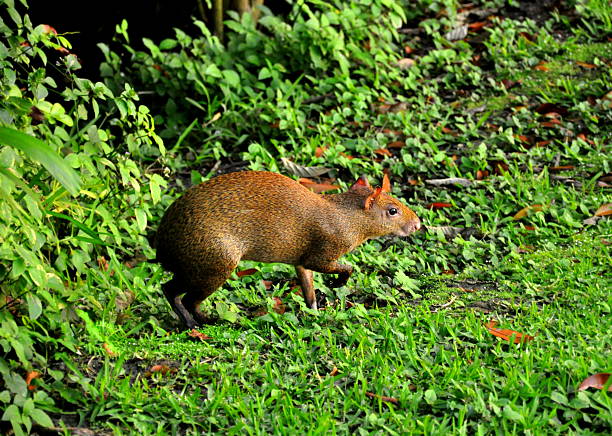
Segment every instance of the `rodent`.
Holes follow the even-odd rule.
[[[161,286],[165,295],[173,309],[189,329],[208,321],[199,308],[200,303],[225,283],[241,260],[294,264],[306,304],[309,308],[317,309],[312,271],[339,275],[332,283],[333,288],[344,285],[352,272],[352,266],[338,263],[337,259],[368,239],[389,234],[406,236],[420,229],[420,220],[413,211],[388,194],[392,188],[386,174],[380,188],[371,187],[365,176],[361,176],[346,192],[329,195],[317,195],[291,178],[276,173],[259,171],[245,171],[221,175],[190,188],[168,208],[162,219],[157,232],[157,260],[167,270],[173,272],[173,278]]]

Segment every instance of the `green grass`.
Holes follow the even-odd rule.
[[[415,305],[410,296],[400,292],[393,304],[345,307],[341,304],[331,305],[317,315],[301,313],[298,302],[289,300],[287,313],[242,319],[235,325],[225,323],[200,329],[213,338],[204,342],[188,337],[186,333],[130,335],[113,325],[101,326],[107,341],[119,354],[120,359],[98,358],[88,366],[99,368],[90,388],[93,394],[105,397],[89,417],[119,428],[135,428],[146,433],[178,431],[267,434],[375,432],[441,434],[449,432],[456,434],[531,432],[535,434],[577,432],[604,433],[612,424],[612,400],[600,391],[577,392],[581,380],[596,372],[611,371],[609,356],[612,337],[610,258],[600,232],[586,232],[567,239],[561,247],[508,257],[500,266],[498,282],[470,292],[451,286],[451,280],[439,280]],[[536,336],[532,342],[514,345],[490,335],[484,325],[493,318],[503,327]],[[176,373],[145,375],[153,364],[164,364],[175,369]],[[396,405],[369,397],[367,393],[396,398]],[[482,275],[491,275],[482,264]]]

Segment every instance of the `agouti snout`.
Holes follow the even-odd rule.
[[[337,259],[368,239],[389,234],[407,236],[420,228],[420,221],[413,211],[389,195],[390,185],[386,175],[380,188],[372,188],[365,177],[359,178],[346,192],[332,195],[318,195],[291,179],[276,173],[248,171],[222,175],[191,188],[171,205],[163,217],[157,233],[157,259],[165,269],[174,273],[173,278],[163,285],[163,291],[173,309],[189,329],[207,320],[199,308],[200,303],[226,281],[241,260],[287,263],[295,266],[306,304],[310,308],[317,309],[312,271],[339,275],[333,282],[333,287],[344,286],[352,271],[351,266],[338,263]]]

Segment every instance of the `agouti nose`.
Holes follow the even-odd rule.
[[[418,217],[415,216],[415,218],[406,223],[402,228],[400,234],[402,236],[407,236],[417,231],[421,228],[421,223]]]

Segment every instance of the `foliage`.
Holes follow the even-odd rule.
[[[286,19],[265,11],[256,26],[249,14],[228,19],[225,46],[198,20],[199,36],[176,29],[175,39],[130,41],[125,21],[113,42],[99,44],[107,60],[100,66],[104,83],[78,77],[78,59],[64,36],[45,26],[32,26],[22,7],[4,0],[7,22],[0,22],[0,196],[0,331],[3,416],[17,434],[55,422],[145,433],[267,433],[320,428],[322,432],[529,433],[605,432],[610,426],[611,407],[607,393],[573,391],[588,374],[611,371],[605,357],[610,344],[609,218],[592,216],[609,199],[610,79],[609,4],[598,1],[571,1],[567,10],[516,18],[526,3],[498,0],[461,5],[455,1],[421,0],[407,4],[394,0],[298,1]],[[199,344],[186,334],[166,334],[174,325],[159,288],[163,275],[157,266],[133,260],[153,257],[146,235],[178,192],[220,170],[247,167],[279,171],[281,157],[303,166],[326,166],[344,184],[363,172],[379,178],[384,168],[428,229],[408,241],[368,243],[347,257],[357,271],[344,289],[328,289],[320,275],[315,276],[325,310],[316,315],[307,310],[287,279],[292,272],[288,265],[244,264],[257,273],[232,280],[202,305],[223,321],[204,330],[213,340]],[[535,336],[533,342],[512,346],[491,337],[485,325],[495,317],[501,326]],[[467,25],[467,37],[452,41],[448,33]],[[450,177],[462,183],[437,185]]]
[[[113,270],[122,269],[121,260],[144,248],[150,254],[145,234],[152,214],[157,215],[165,180],[158,174],[148,171],[145,166],[159,160],[164,152],[163,143],[154,130],[154,122],[147,108],[139,104],[137,95],[129,85],[114,94],[104,84],[77,77],[78,59],[69,52],[70,43],[47,25],[33,26],[21,5],[5,0],[1,6],[11,19],[0,23],[0,96],[0,163],[0,275],[1,279],[0,304],[1,342],[4,354],[0,359],[0,372],[4,381],[4,389],[0,394],[4,412],[1,420],[10,421],[16,434],[30,431],[33,423],[48,427],[52,422],[42,409],[52,407],[54,401],[42,391],[33,391],[24,381],[25,372],[40,372],[44,378],[52,374],[56,382],[68,382],[71,371],[45,371],[57,351],[78,351],[79,312],[92,310],[113,317],[111,310],[115,297],[122,294],[132,278],[130,274],[119,272],[113,276]]]

